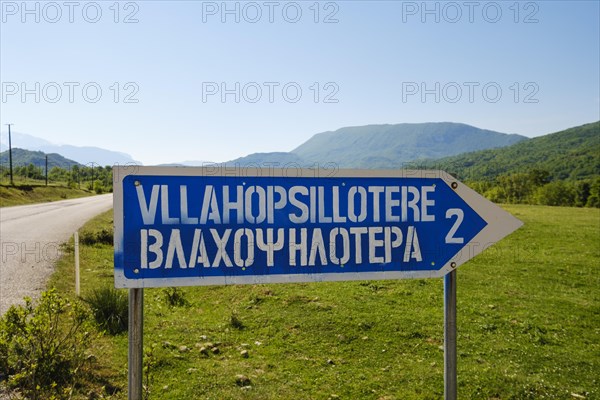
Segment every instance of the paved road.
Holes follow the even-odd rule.
[[[88,220],[94,216],[112,207],[112,194],[31,205],[0,208],[0,316],[13,304],[22,304],[23,297],[27,296],[34,297],[45,288],[46,281],[52,272],[59,253],[60,244],[68,240],[71,235]]]

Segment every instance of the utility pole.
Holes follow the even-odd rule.
[[[48,156],[46,153],[45,158],[45,186],[48,186]]]
[[[12,153],[11,136],[11,126],[15,124],[6,124],[8,127],[9,150],[9,165],[10,181],[10,185],[14,187],[13,174]]]

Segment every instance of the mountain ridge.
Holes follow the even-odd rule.
[[[494,180],[497,176],[529,171],[531,167],[548,172],[550,180],[574,180],[587,179],[600,175],[600,120],[540,136],[502,148],[482,150],[434,160],[427,160],[421,163],[414,163],[418,168],[429,168],[442,169],[454,175],[459,179],[478,180]]]
[[[360,168],[369,169],[402,167],[407,162],[443,157],[481,149],[501,147],[529,139],[518,134],[507,134],[479,128],[460,123],[448,122],[382,124],[348,127],[341,128],[337,130],[318,133],[302,144],[289,152],[255,153],[227,162],[228,164],[237,163],[243,165],[265,162],[278,162],[282,164],[295,163],[303,165],[334,163],[341,168]]]
[[[52,169],[54,167],[58,167],[66,169],[76,165],[82,165],[74,160],[71,160],[57,153],[45,153],[41,151],[35,151],[18,148],[13,148],[12,151],[13,167],[33,165],[37,167],[45,167],[46,157],[48,155],[48,169]],[[0,166],[8,168],[9,164],[9,157],[8,150],[7,150],[0,153]]]
[[[12,147],[33,151],[40,151],[49,154],[55,153],[84,165],[89,165],[91,164],[104,166],[121,164],[122,165],[134,163],[139,164],[129,154],[122,152],[110,150],[98,147],[88,146],[58,145],[41,138],[28,134],[17,132],[12,132],[11,137]],[[8,133],[2,132],[0,136],[0,144],[4,150],[8,148]]]

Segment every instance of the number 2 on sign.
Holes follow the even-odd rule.
[[[456,237],[454,236],[463,221],[464,217],[464,213],[462,209],[455,208],[451,208],[446,211],[446,219],[449,219],[456,215],[456,220],[448,233],[445,238],[445,243],[454,244],[460,244],[464,243],[464,237]]]

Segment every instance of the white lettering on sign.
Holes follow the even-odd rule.
[[[209,185],[193,188],[188,185],[152,185],[148,188],[139,183],[136,188],[137,202],[143,227],[139,231],[141,269],[204,268],[247,268],[253,266],[257,257],[266,261],[266,267],[274,267],[277,260],[292,267],[335,266],[391,263],[394,259],[404,263],[423,262],[416,223],[434,223],[436,218],[435,184],[420,186],[344,186],[267,186],[245,185],[218,186]],[[452,225],[445,237],[445,243],[462,244],[465,239],[457,234],[465,216],[462,209],[450,208],[444,216]],[[195,226],[191,245],[182,239],[182,231],[187,226]],[[348,223],[361,224],[362,226],[342,227],[338,225]],[[380,223],[387,226],[367,226]],[[306,224],[321,224],[317,228]],[[209,253],[206,248],[217,250]],[[161,224],[161,230],[154,229]]]
[[[140,234],[142,269],[154,269],[162,267],[166,269],[176,268],[215,267],[249,267],[253,265],[256,252],[265,252],[269,267],[274,266],[275,253],[282,250],[286,241],[289,246],[289,266],[312,267],[319,261],[321,265],[343,265],[351,261],[358,265],[367,262],[373,264],[391,262],[394,250],[403,256],[403,262],[422,261],[418,237],[414,226],[408,226],[404,231],[399,227],[372,227],[334,228],[328,235],[324,235],[321,228],[299,228],[277,229],[277,240],[269,241],[274,235],[274,229],[256,229],[240,228],[236,230],[225,229],[222,236],[214,229],[208,229],[210,235],[206,235],[203,229],[195,229],[193,243],[187,254],[182,243],[180,229],[172,228],[166,237],[159,231],[152,229],[141,229]],[[365,233],[368,241],[368,259],[363,259],[362,248],[362,238]],[[209,259],[206,249],[208,240],[218,250],[213,258]],[[233,243],[233,252],[229,254],[227,246],[231,239]],[[344,245],[340,247],[336,246],[339,238]]]
[[[165,185],[152,185],[150,199],[146,197],[143,186],[139,185],[136,189],[141,213],[144,225],[154,225],[156,221],[157,205],[160,197],[161,224],[166,225],[180,224],[185,225],[201,225],[211,222],[215,224],[228,224],[234,220],[238,223],[260,224],[264,222],[273,223],[275,211],[284,209],[289,203],[295,210],[288,215],[289,221],[295,224],[302,224],[309,222],[327,224],[331,223],[362,222],[366,219],[370,209],[374,222],[408,222],[435,222],[435,217],[430,211],[436,204],[431,195],[435,190],[435,186],[371,186],[367,187],[353,186],[342,194],[338,185],[328,189],[322,186],[317,187],[294,186],[287,190],[280,186],[269,186],[265,188],[258,186],[214,187],[210,184],[205,187],[201,202],[201,212],[197,215],[190,215],[189,210],[188,188],[185,184],[179,187],[179,199],[180,205],[178,215],[172,214],[169,208],[169,187]],[[343,215],[339,206],[341,196],[346,196],[348,209]],[[381,197],[384,201],[383,212],[380,207]],[[326,213],[329,205],[332,213]]]

